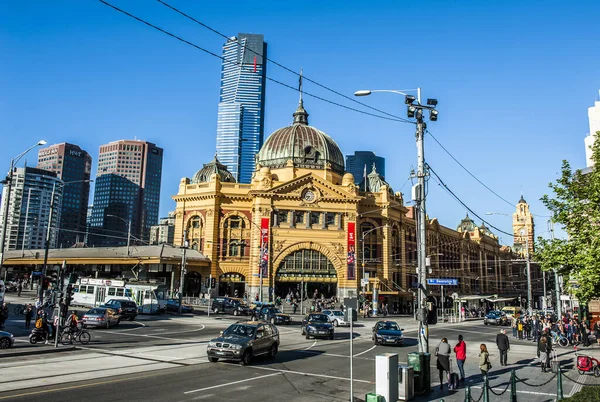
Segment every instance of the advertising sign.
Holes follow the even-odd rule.
[[[263,277],[268,277],[268,263],[269,255],[268,251],[269,243],[269,218],[261,218],[261,249],[259,266]]]
[[[347,279],[352,280],[356,279],[356,253],[355,249],[356,245],[355,232],[355,222],[348,222],[347,247],[348,252],[347,255]]]

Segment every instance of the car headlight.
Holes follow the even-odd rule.
[[[242,347],[242,345],[234,344],[230,346],[232,349],[236,350],[240,350]]]
[[[308,328],[306,329],[310,330],[315,331],[316,329],[314,326],[310,325],[306,327]]]
[[[377,338],[381,338],[383,336],[377,333],[375,333],[375,335]]]
[[[216,347],[216,342],[210,341],[209,340],[208,347]]]
[[[15,336],[12,334],[10,334],[10,337],[13,338]]]

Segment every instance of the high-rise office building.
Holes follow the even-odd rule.
[[[600,131],[600,99],[600,90],[599,93],[599,98],[595,101],[594,105],[588,109],[589,129],[588,137],[587,135],[584,140],[586,150],[586,165],[588,168],[593,166],[592,156],[592,152],[591,148],[594,143],[596,133]]]
[[[8,203],[6,198],[7,186],[3,190],[0,212],[4,217],[5,210],[8,206],[7,229],[5,243],[5,250],[15,250],[44,249],[49,223],[50,225],[50,248],[57,248],[57,229],[60,225],[63,185],[56,173],[36,168],[26,167],[14,169],[10,199]],[[53,193],[54,195],[54,207],[50,221],[50,215]]]
[[[86,220],[90,188],[90,180],[92,157],[78,146],[66,142],[39,149],[37,168],[53,172],[64,182],[62,209],[60,214],[61,218],[57,241],[57,248],[67,248],[84,241],[86,226]]]
[[[264,41],[264,36],[259,34],[240,34],[236,37],[229,38],[223,47],[223,58],[221,78],[220,98],[218,110],[217,137],[216,145],[218,158],[234,176],[238,182],[249,183],[255,167],[255,156],[259,151],[263,143],[264,127],[266,67],[267,45]]]
[[[89,219],[90,230],[89,239],[90,245],[99,246],[110,246],[125,245],[130,233],[132,242],[141,240],[145,245],[149,239],[150,226],[157,224],[159,208],[163,153],[163,149],[150,142],[134,140],[120,140],[101,146],[98,159],[98,168],[95,184],[95,189],[92,213]]]
[[[365,170],[367,175],[372,172],[374,165],[378,174],[383,177],[385,177],[385,158],[376,156],[372,151],[355,151],[353,155],[346,155],[346,171],[353,174],[355,182],[355,184],[364,184],[365,176]]]
[[[175,222],[176,216],[174,211],[169,213],[168,217],[164,217],[160,219],[159,224],[151,227],[150,234],[150,244],[153,245],[162,244],[166,244],[173,245],[174,239]]]

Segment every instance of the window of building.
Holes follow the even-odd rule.
[[[295,211],[294,214],[294,224],[296,225],[305,223],[304,222],[304,214],[306,214],[302,211]]]
[[[246,223],[241,216],[231,216],[224,221],[221,233],[221,249],[220,253],[222,258],[229,258],[236,257],[240,258],[246,256],[246,239],[249,239],[251,230],[246,227]]]
[[[327,227],[333,226],[335,225],[335,221],[336,215],[335,213],[329,213],[329,212],[325,214],[325,223]]]
[[[322,215],[318,212],[310,212],[310,224],[312,225],[319,224],[320,222],[320,215]]]
[[[283,211],[279,210],[278,212],[277,210],[277,221],[279,224],[288,222],[288,211]]]

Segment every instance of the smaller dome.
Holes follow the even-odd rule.
[[[342,184],[343,186],[347,186],[353,184],[354,184],[354,177],[351,173],[347,172],[349,173],[345,173],[342,179]]]
[[[524,200],[523,195],[521,195],[521,197],[519,201],[518,200],[518,204],[523,204],[521,203],[525,204],[527,203],[525,199]]]
[[[462,232],[473,232],[476,226],[473,220],[467,214],[466,216],[461,222],[457,228],[457,231]]]
[[[207,164],[203,165],[202,169],[201,169],[195,173],[190,182],[190,184],[204,183],[210,181],[212,176],[216,174],[221,182],[228,182],[235,183],[236,181],[235,177],[228,171],[226,166],[219,162],[216,153],[213,160]]]

